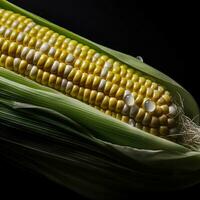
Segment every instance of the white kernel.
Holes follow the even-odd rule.
[[[1,35],[5,32],[6,28],[7,27],[1,26],[0,29],[0,35]]]
[[[105,62],[104,67],[107,68],[111,68],[111,66],[112,66],[110,62]]]
[[[39,50],[42,44],[42,41],[41,40],[37,40],[35,47],[35,48]]]
[[[154,112],[156,108],[156,106],[155,102],[149,99],[145,101],[144,104],[144,109],[149,112]]]
[[[70,65],[66,65],[64,72],[64,77],[67,77],[68,75],[71,71],[73,67]]]
[[[19,58],[14,58],[14,62],[13,63],[14,67],[14,71],[16,71],[17,73],[19,65],[21,61],[21,59]]]
[[[74,56],[72,54],[68,54],[65,60],[65,62],[67,62],[68,63],[73,61],[74,60]]]
[[[54,61],[53,66],[52,64],[51,71],[52,73],[56,73],[59,65],[59,62],[58,61]]]
[[[18,42],[22,42],[25,36],[25,33],[21,32],[20,32],[17,37],[16,41]]]
[[[47,43],[43,43],[40,48],[40,51],[44,52],[44,53],[48,51],[50,47],[51,46]]]
[[[127,95],[131,94],[130,90],[125,90],[123,97],[124,99]]]
[[[36,66],[33,66],[30,72],[29,76],[34,77],[37,75],[38,69]]]
[[[61,86],[61,88],[65,88],[67,84],[67,79],[62,79]]]
[[[28,61],[32,61],[35,54],[35,50],[33,49],[31,49],[28,53],[26,57],[27,62]]]
[[[16,20],[12,23],[12,27],[15,28],[18,26],[19,22],[20,21]]]
[[[56,49],[54,47],[50,47],[50,49],[48,53],[49,56],[53,57],[55,55]]]
[[[8,28],[5,32],[4,35],[4,37],[9,38],[12,32],[12,30]]]
[[[128,123],[132,126],[135,126],[135,121],[133,119],[129,119]]]
[[[37,64],[38,61],[42,54],[41,52],[36,51],[33,59],[33,63],[36,64]]]
[[[28,64],[25,72],[25,75],[28,76],[33,66],[34,65]]]
[[[101,72],[100,77],[105,77],[107,74],[109,70],[109,69],[104,67]]]
[[[70,90],[71,88],[72,90],[73,84],[71,81],[68,81],[66,85],[66,89],[65,90],[66,92]]]
[[[21,56],[24,60],[26,56],[30,49],[31,48],[25,47],[24,47],[21,53]]]
[[[56,43],[56,38],[55,37],[51,37],[49,41],[47,42],[51,45],[54,45],[55,41]]]
[[[131,106],[130,109],[129,115],[131,118],[135,117],[139,109],[137,105],[133,105],[135,106]]]
[[[175,104],[171,104],[169,107],[169,115],[171,116],[175,116],[177,113],[177,106]]]
[[[100,89],[100,91],[104,89],[106,82],[106,80],[104,79],[102,79],[99,84],[98,89],[99,91]]]
[[[129,106],[133,106],[135,104],[135,100],[133,94],[129,94],[127,95],[126,95],[124,99],[125,103]]]
[[[99,53],[95,53],[92,59],[92,62],[98,61],[97,60],[100,56],[100,54]]]
[[[129,113],[130,107],[125,104],[122,110],[122,114],[124,115],[128,115]]]

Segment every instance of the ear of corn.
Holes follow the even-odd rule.
[[[32,40],[27,35],[19,36],[16,31],[11,32],[8,30],[9,22],[0,32],[1,65],[37,81],[34,82],[8,70],[0,67],[0,118],[2,127],[20,128],[30,134],[9,134],[6,128],[1,128],[0,138],[2,154],[8,151],[14,161],[25,164],[26,166],[46,175],[50,178],[61,183],[74,190],[89,197],[93,197],[96,191],[101,199],[100,191],[104,190],[108,196],[117,196],[121,190],[130,192],[134,189],[143,189],[144,185],[150,189],[178,188],[199,182],[199,175],[200,157],[199,153],[177,144],[147,133],[149,129],[148,114],[155,106],[149,98],[143,97],[139,116],[135,116],[134,121],[146,120],[147,127],[143,127],[138,123],[135,128],[117,120],[120,119],[126,122],[131,119],[122,116],[119,104],[125,101],[132,106],[133,101],[130,95],[124,99],[123,92],[131,85],[130,80],[128,86],[122,82],[118,83],[119,77],[117,72],[119,64],[115,64],[115,71],[110,70],[105,78],[100,77],[104,75],[104,71],[97,68],[95,73],[93,64],[88,69],[86,61],[82,67],[78,67],[79,61],[75,63],[73,57],[67,52],[62,50],[60,41],[55,41],[55,50],[44,44],[40,41],[35,47],[37,39],[34,35]],[[168,77],[134,58],[94,43],[32,14],[5,1],[0,1],[0,7],[26,16],[32,19],[38,24],[73,39],[72,42],[92,54],[86,54],[75,49],[74,54],[82,53],[82,57],[88,56],[88,61],[99,56],[90,57],[94,52],[93,48],[103,56],[101,61],[97,61],[99,65],[111,58],[117,62],[124,63],[132,68],[128,71],[124,65],[120,69],[122,79],[125,72],[129,78],[131,72],[131,79],[137,79],[137,74],[142,73],[141,82],[151,79],[159,84],[152,87],[164,86],[164,90],[169,97],[166,87],[175,99],[179,97],[176,92],[184,99],[184,106],[186,114],[192,118],[199,114],[197,104],[188,92]],[[113,93],[109,90],[104,90],[102,95],[109,94],[107,99],[108,107],[100,105],[91,97],[85,96],[85,102],[92,105],[92,107],[80,101],[84,99],[82,94],[77,95],[77,91],[96,96],[103,91],[98,90],[101,80],[107,81],[107,88],[112,87]],[[62,84],[66,86],[70,80],[73,90],[69,95],[76,98],[75,100],[53,89],[63,92]],[[32,57],[31,49],[37,51],[37,47],[44,52],[41,56]],[[16,39],[20,40],[20,37],[24,37],[23,44],[31,43],[28,50],[22,44],[16,45]],[[36,36],[48,39],[50,32],[44,36],[47,30],[45,28]],[[162,123],[171,118],[165,115],[160,119]],[[26,149],[28,153],[27,157],[22,156],[22,149]],[[109,80],[115,76],[117,87]],[[60,70],[55,73],[48,73],[57,68],[57,64]],[[54,89],[56,79],[60,86]],[[169,104],[165,102],[163,110],[167,109]],[[27,27],[22,24],[17,28],[22,29]],[[152,117],[155,124],[157,112]],[[99,84],[91,83],[91,79],[96,80]],[[102,111],[115,117],[108,116],[97,110]],[[167,129],[159,126],[165,134]],[[35,76],[35,72],[40,70],[38,77]],[[157,127],[150,127],[157,133]],[[48,55],[56,51],[54,57]],[[135,181],[140,173],[140,181]],[[32,161],[38,164],[29,166]],[[69,66],[64,68],[65,60]],[[8,144],[13,147],[7,150]],[[85,79],[84,85],[80,80]],[[149,112],[144,113],[145,107]],[[31,31],[28,26],[26,31]],[[4,19],[1,23],[7,23]],[[82,47],[80,43],[87,45]],[[16,160],[16,154],[20,159]],[[167,175],[173,172],[173,176]],[[96,180],[90,178],[96,176]],[[70,73],[66,76],[69,68]],[[59,39],[63,41],[63,36]],[[160,180],[155,183],[155,179]]]

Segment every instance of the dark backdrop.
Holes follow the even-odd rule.
[[[198,33],[199,14],[197,11],[198,6],[191,1],[187,2],[182,1],[180,2],[161,1],[157,2],[153,1],[122,1],[118,2],[113,0],[107,1],[69,0],[63,1],[59,0],[53,1],[39,0],[30,0],[26,1],[20,0],[9,0],[12,2],[57,24],[96,42],[101,44],[134,56],[141,55],[145,62],[149,64],[170,76],[190,91],[195,98],[200,102],[199,85],[199,75],[198,71],[199,65],[198,60],[199,56],[198,43],[199,42]],[[8,195],[16,191],[20,197],[24,191],[28,192],[33,195],[41,195],[50,196],[54,194],[59,195],[64,194],[65,198],[70,196],[79,197],[79,195],[53,183],[38,175],[32,174],[20,169],[16,168],[6,161],[1,159],[0,172],[1,177],[0,182],[4,184],[1,187],[2,191],[9,189],[10,193],[4,192]],[[200,187],[197,186],[183,191],[178,191],[177,194],[183,194],[197,191]]]

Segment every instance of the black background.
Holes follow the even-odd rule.
[[[198,36],[199,16],[197,3],[192,2],[176,1],[127,1],[123,0],[119,2],[113,0],[107,1],[69,0],[63,1],[59,0],[53,1],[39,0],[30,0],[26,1],[20,0],[12,0],[12,2],[26,9],[72,31],[89,39],[101,44],[134,56],[141,55],[145,62],[158,69],[173,78],[188,90],[196,99],[198,103],[200,102],[199,85],[199,74],[198,70],[199,66],[199,52],[198,47],[199,40]],[[26,191],[32,195],[50,197],[54,194],[57,195],[65,195],[65,199],[70,196],[76,198],[80,196],[38,175],[36,175],[15,167],[6,160],[1,159],[0,174],[1,190],[7,195],[14,193],[19,197]],[[195,187],[181,191],[177,191],[176,194],[181,194],[192,193],[200,189],[200,185]],[[10,192],[5,192],[9,189]]]

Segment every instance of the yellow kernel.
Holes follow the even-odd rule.
[[[82,60],[80,59],[76,59],[74,65],[75,68],[79,68],[83,71],[85,71],[81,68],[80,67],[82,64]]]
[[[121,113],[123,108],[125,104],[123,100],[118,100],[117,103],[115,110],[117,112]]]
[[[5,53],[5,55],[8,51],[10,44],[10,43],[7,39],[3,44],[1,48],[2,53]]]
[[[39,69],[37,74],[36,79],[37,82],[41,82],[43,74],[43,71],[40,69]]]
[[[104,92],[105,94],[109,94],[109,92],[113,84],[111,83],[113,82],[108,81],[107,80],[104,88]]]
[[[145,114],[145,110],[143,108],[139,108],[139,110],[135,118],[135,119],[137,122],[141,122],[143,119]]]
[[[72,89],[70,93],[71,96],[75,98],[78,94],[79,92],[79,87],[76,85],[75,84],[72,88]]]
[[[50,71],[52,64],[53,66],[54,59],[52,57],[48,57],[48,58],[45,63],[44,67],[44,71]]]
[[[97,94],[97,92],[98,91],[92,90],[90,94],[89,103],[90,105],[91,103],[91,105],[95,103],[96,98]]]
[[[141,85],[145,84],[146,79],[143,77],[139,77],[139,81],[138,81]]]
[[[114,76],[112,80],[113,83],[119,84],[119,83],[121,79],[120,75],[118,74],[114,74]]]
[[[12,70],[13,68],[13,61],[14,61],[13,57],[8,56],[5,61],[5,67],[8,69]]]
[[[93,74],[96,75],[100,75],[102,67],[101,69],[101,66],[97,65],[94,70]]]
[[[161,106],[160,106],[164,114],[168,114],[169,112],[169,107],[167,105],[163,105]]]
[[[148,97],[152,97],[153,93],[153,89],[151,88],[147,88],[146,93],[147,98]]]
[[[69,74],[67,78],[69,81],[72,81],[77,71],[77,69],[73,68],[72,69]]]
[[[37,41],[36,38],[33,37],[29,40],[28,47],[32,48],[36,48],[35,47]]]
[[[13,56],[14,57],[16,53],[17,47],[18,46],[17,43],[13,42],[12,42],[9,47],[8,51],[8,55]]]
[[[54,55],[55,60],[56,59],[60,59],[59,58],[62,52],[62,50],[58,49],[56,49],[56,51]]]
[[[144,97],[144,96],[139,94],[135,100],[135,102],[137,105],[141,105],[143,101]]]
[[[84,92],[84,88],[82,87],[80,87],[79,90],[77,97],[77,99],[82,100],[83,98]]]
[[[125,70],[127,69],[121,68],[120,74],[123,78],[125,76],[127,71]]]
[[[158,136],[159,134],[158,129],[154,128],[150,128],[150,132],[153,136],[154,135]]]
[[[103,100],[100,106],[101,108],[106,109],[108,108],[108,106],[110,98],[108,96],[104,96]]]
[[[153,116],[151,120],[150,127],[151,127],[155,128],[159,126],[159,119],[157,117]]]
[[[128,81],[127,79],[126,88],[127,89],[132,90],[133,86],[133,81],[129,79]]]
[[[138,82],[134,82],[133,90],[134,89],[136,91],[138,91],[140,88],[140,83]]]
[[[75,75],[73,79],[73,83],[75,84],[79,84],[80,80],[81,80],[82,72],[79,70],[78,70]]]
[[[117,84],[112,84],[109,94],[109,96],[115,96],[118,89],[119,88]]]
[[[56,80],[55,85],[55,89],[57,89],[58,90],[61,86],[62,78],[61,77],[57,77]]]
[[[112,112],[110,110],[106,110],[105,113],[106,114],[112,116]]]
[[[129,117],[127,116],[122,116],[121,121],[126,122],[124,123],[128,123],[129,119]]]
[[[64,49],[60,55],[59,59],[61,62],[65,62],[65,60],[68,54],[66,50],[65,52]]]
[[[5,63],[7,56],[3,54],[4,55],[1,55],[0,59],[0,63],[3,67],[5,64]]]
[[[127,79],[126,78],[122,78],[120,84],[121,87],[125,87],[127,82]]]
[[[163,115],[159,117],[159,121],[161,125],[167,125],[167,122],[168,120],[166,115]]]
[[[125,90],[124,88],[120,87],[119,86],[115,96],[117,99],[121,99],[123,97]]]
[[[24,74],[25,71],[27,66],[27,62],[24,60],[23,59],[20,63],[18,71],[20,74]]]
[[[86,79],[87,81],[88,74],[87,73],[83,73],[80,81],[80,86],[84,86],[85,84]]]
[[[23,45],[26,46],[28,45],[31,38],[31,36],[30,36],[27,34],[26,34],[23,40]]]
[[[99,85],[101,78],[98,76],[94,76],[94,81],[93,79],[92,87],[93,89],[97,89]]]
[[[42,54],[38,61],[37,66],[40,67],[44,66],[45,63],[48,57],[47,55],[43,54]]]
[[[86,88],[84,91],[83,97],[83,101],[86,102],[88,102],[90,95],[91,90]]]
[[[106,80],[111,81],[112,81],[114,74],[112,71],[110,71],[107,73]]]
[[[63,63],[59,63],[58,70],[58,76],[62,76],[64,73],[64,72],[66,65]]]
[[[90,63],[89,66],[88,73],[93,73],[94,70],[96,66],[95,63]]]
[[[17,32],[13,30],[10,36],[10,40],[15,41],[18,35],[18,32]]]
[[[50,74],[49,79],[48,85],[51,87],[55,87],[54,86],[56,82],[56,77],[57,79],[56,75],[52,74]]]
[[[113,97],[112,96],[109,100],[109,110],[110,110],[114,111],[116,107],[117,101],[117,99]]]
[[[96,98],[95,103],[96,105],[100,105],[101,104],[104,97],[104,93],[102,92],[98,92]]]
[[[146,112],[142,121],[142,124],[146,126],[148,126],[149,125],[151,121],[151,117],[152,117],[150,113]]]
[[[159,131],[161,136],[164,136],[168,134],[168,130],[167,126],[160,126],[160,127]]]
[[[90,64],[90,62],[86,60],[82,62],[81,67],[80,69],[82,70],[80,71],[87,72]]]
[[[133,74],[132,79],[133,82],[137,82],[139,79],[139,78],[138,74]]]
[[[47,72],[44,72],[43,74],[41,83],[44,85],[47,85],[49,81],[49,76],[51,75]]]
[[[130,79],[132,77],[133,73],[132,72],[128,72],[127,70],[126,77],[128,79]]]
[[[92,87],[92,84],[94,79],[94,75],[92,74],[88,74],[88,76],[85,83],[85,87],[90,88]]]
[[[145,87],[149,88],[151,86],[152,82],[152,81],[148,79],[146,80],[144,86],[145,84]]]
[[[160,95],[160,92],[158,90],[154,90],[152,100],[157,101],[155,100],[159,99]]]

